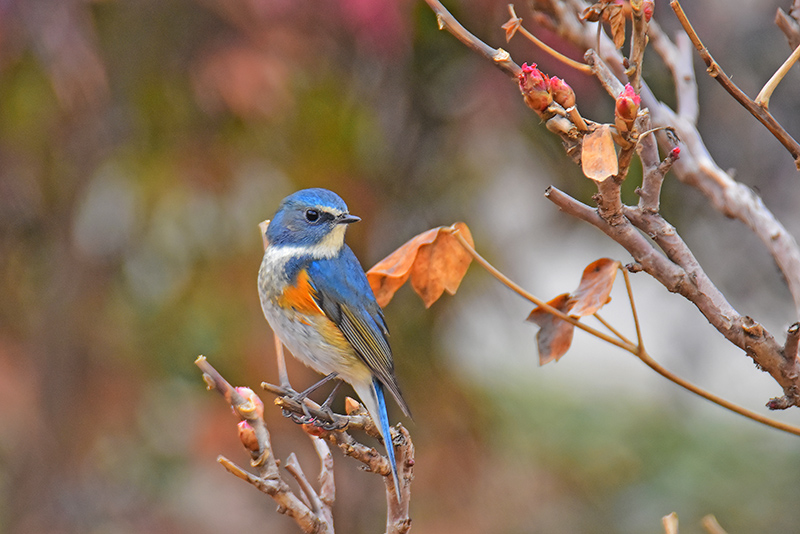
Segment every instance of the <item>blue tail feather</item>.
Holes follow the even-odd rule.
[[[380,420],[375,422],[380,426],[380,431],[383,437],[388,459],[390,465],[397,498],[400,502],[400,490],[399,479],[394,452],[394,447],[392,442],[388,416],[384,395],[383,386],[378,379],[373,379],[373,388],[375,392],[378,403],[379,415]]]

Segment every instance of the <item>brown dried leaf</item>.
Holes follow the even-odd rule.
[[[605,15],[610,24],[611,32],[616,49],[620,49],[623,45],[625,41],[626,23],[626,15],[621,4],[612,4],[607,6],[605,13]]]
[[[600,183],[609,177],[618,173],[619,169],[617,156],[610,126],[605,124],[600,126],[592,132],[584,136],[581,157],[582,172],[589,178]]]
[[[472,258],[453,235],[453,230],[458,230],[468,243],[473,244],[471,234],[466,224],[458,222],[450,227],[440,227],[429,230],[414,237],[369,270],[367,276],[379,305],[383,307],[388,304],[395,293],[410,277],[412,286],[422,299],[426,307],[430,307],[445,291],[454,294],[467,270]]]
[[[522,19],[513,15],[506,23],[501,26],[506,32],[506,39],[508,43],[511,40],[519,28],[521,27]]]
[[[578,289],[571,295],[574,299],[574,305],[569,311],[570,316],[581,317],[592,315],[611,300],[609,296],[621,262],[605,258],[601,258],[587,266],[584,271]]]
[[[602,0],[584,9],[581,15],[581,19],[592,22],[596,22],[600,20],[608,2],[608,0],[602,1]]]
[[[540,327],[536,337],[539,355],[539,364],[543,365],[551,361],[560,359],[568,350],[571,344],[575,327],[570,323],[549,313],[540,307],[536,307],[528,316],[527,321],[533,322]],[[568,293],[564,293],[551,300],[547,304],[565,313],[573,306],[572,296]]]

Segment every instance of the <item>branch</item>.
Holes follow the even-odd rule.
[[[670,5],[675,12],[681,24],[697,50],[699,54],[706,64],[709,75],[717,80],[729,94],[743,106],[779,140],[794,158],[796,166],[800,171],[800,145],[775,119],[766,108],[753,101],[740,89],[730,79],[711,55],[698,36],[685,14],[678,0],[671,0]]]
[[[291,396],[292,392],[270,383],[262,383],[263,388],[279,396],[275,401],[276,405],[288,412],[304,417],[311,416],[313,420],[303,425],[305,431],[324,440],[340,449],[342,453],[361,462],[369,471],[383,476],[386,488],[387,508],[387,534],[403,534],[410,528],[409,506],[410,500],[410,482],[413,478],[414,456],[414,447],[407,430],[399,423],[393,428],[392,443],[385,446],[394,446],[400,482],[401,494],[399,500],[396,495],[390,465],[387,458],[381,454],[374,448],[359,443],[345,430],[354,429],[362,430],[373,438],[381,439],[381,434],[364,408],[351,398],[347,399],[349,406],[348,415],[337,415],[333,418],[328,411],[322,409],[307,397],[302,405]],[[328,424],[336,424],[339,428],[331,430],[324,428]]]
[[[246,422],[252,432],[249,443],[244,437],[243,442],[251,455],[251,465],[258,470],[259,476],[248,473],[221,455],[218,460],[228,471],[248,482],[274,499],[278,505],[278,511],[292,517],[304,533],[333,533],[332,515],[329,508],[323,513],[318,514],[294,494],[289,486],[280,475],[277,462],[272,451],[269,433],[263,418],[263,405],[255,394],[243,396],[224,379],[202,355],[194,362],[201,370],[208,389],[213,389],[222,395],[242,421]]]
[[[427,3],[437,16],[437,22],[440,30],[446,30],[470,48],[491,61],[510,76],[516,78],[522,69],[513,61],[508,53],[501,48],[495,49],[485,43],[466,30],[450,13],[438,0],[426,0]]]

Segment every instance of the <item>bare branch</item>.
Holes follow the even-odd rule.
[[[252,458],[251,465],[258,470],[259,476],[248,473],[222,456],[217,460],[230,472],[248,482],[271,497],[278,505],[278,510],[293,518],[304,533],[333,533],[333,525],[327,521],[331,514],[320,516],[313,512],[308,505],[298,498],[280,475],[277,462],[272,452],[269,434],[263,418],[263,404],[259,407],[260,400],[254,394],[248,399],[229,384],[203,356],[199,356],[195,363],[203,372],[203,377],[209,389],[217,390],[232,407],[241,420],[247,422],[252,429],[257,441],[255,450],[248,448]]]
[[[777,9],[775,23],[785,35],[791,49],[796,49],[800,44],[800,22],[798,18],[800,15],[800,0],[795,0],[793,7],[788,14],[780,8]]]
[[[516,78],[521,71],[520,67],[514,62],[506,51],[500,48],[494,49],[473,35],[462,26],[438,0],[425,0],[437,16],[437,21],[440,30],[446,30],[470,48],[491,61],[508,75]]]
[[[735,99],[769,130],[784,146],[794,158],[796,166],[800,171],[800,145],[777,121],[766,109],[752,100],[734,84],[711,55],[698,36],[685,14],[678,0],[671,0],[670,4],[695,47],[706,64],[709,75],[716,79],[731,96]]]
[[[800,58],[800,45],[798,45],[787,59],[768,81],[764,86],[755,99],[755,103],[763,108],[767,109],[769,104],[769,100],[776,87],[792,67]]]

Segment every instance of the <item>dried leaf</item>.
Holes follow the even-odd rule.
[[[581,159],[582,170],[587,177],[600,183],[609,177],[618,173],[619,169],[617,156],[613,139],[609,125],[604,124],[585,136],[583,140]]]
[[[367,277],[380,306],[386,306],[395,293],[410,277],[412,286],[422,299],[426,307],[430,307],[447,290],[451,295],[456,292],[472,258],[453,235],[455,229],[472,245],[473,241],[468,227],[463,223],[456,223],[450,227],[438,227],[417,235],[381,261],[367,272]]]
[[[513,15],[506,23],[501,26],[506,32],[506,39],[509,43],[511,39],[515,35],[516,31],[521,27],[522,19]]]
[[[537,307],[528,316],[527,321],[536,323],[540,328],[536,336],[539,355],[539,364],[543,365],[551,361],[560,359],[568,350],[571,345],[574,329],[572,324],[547,312],[542,307]],[[568,293],[564,293],[549,301],[549,305],[565,313],[573,306],[572,296]]]
[[[575,303],[569,311],[570,316],[581,317],[592,315],[611,300],[609,296],[617,273],[620,266],[620,262],[606,258],[601,258],[592,263],[585,268],[578,289],[572,293]]]
[[[600,20],[608,2],[608,0],[602,0],[590,6],[585,9],[584,10],[581,15],[581,19],[586,21],[595,22]]]
[[[607,6],[605,13],[606,18],[610,24],[611,32],[616,49],[620,49],[623,45],[625,41],[626,23],[626,15],[622,4],[612,4]]]
[[[579,286],[575,292],[562,294],[547,302],[550,306],[572,317],[577,318],[592,315],[610,300],[610,293],[620,262],[606,258],[602,258],[585,267]],[[565,354],[571,345],[574,329],[572,324],[547,312],[541,307],[536,307],[526,319],[540,326],[537,338],[540,365],[559,359]]]

